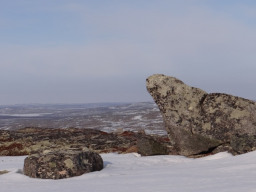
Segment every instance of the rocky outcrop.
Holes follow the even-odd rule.
[[[99,171],[103,169],[103,161],[100,155],[94,152],[89,151],[85,151],[70,149],[71,150],[50,151],[50,150],[28,156],[24,161],[24,167],[23,171],[25,175],[33,178],[50,179],[59,179],[68,178],[81,175],[87,173],[95,171]]]
[[[138,140],[145,137],[151,137],[165,145],[169,145],[167,136],[153,136],[147,135],[142,132],[135,132],[127,131],[116,133],[107,133],[102,131],[90,129],[79,129],[75,128],[61,129],[33,128],[24,128],[22,129],[9,131],[7,130],[0,130],[0,156],[9,156],[26,155],[41,152],[49,149],[51,150],[77,148],[81,149],[88,148],[96,152],[101,153],[116,152],[121,153],[138,152],[137,143]]]
[[[256,149],[256,105],[253,101],[231,95],[216,93],[209,94],[198,88],[191,87],[185,84],[180,80],[173,77],[158,74],[150,76],[147,80],[147,89],[155,101],[161,111],[170,140],[175,149],[179,154],[188,156],[221,151],[227,149],[234,154],[239,154],[254,150]]]

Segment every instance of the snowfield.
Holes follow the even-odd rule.
[[[19,157],[0,157],[0,171],[5,170],[11,171],[6,174],[0,175],[0,192],[47,192],[51,191],[58,192],[138,192],[222,192],[251,192],[256,191],[256,152],[253,152],[238,156],[233,156],[228,153],[224,152],[215,155],[197,159],[192,159],[181,156],[156,156],[142,157],[136,153],[128,154],[117,154],[113,153],[107,154],[101,154],[104,161],[104,169],[98,172],[94,172],[77,177],[59,180],[43,180],[30,178],[22,174],[23,163],[25,156]]]

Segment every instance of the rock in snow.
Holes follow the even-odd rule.
[[[202,90],[201,89],[188,86],[178,79],[160,74],[150,76],[147,80],[147,89],[155,101],[161,111],[170,140],[179,154],[187,156],[205,153],[223,151],[227,149],[234,154],[241,154],[250,151],[255,150],[256,144],[256,103],[250,100],[226,94],[214,93],[209,94]]]
[[[24,161],[24,174],[30,177],[36,178],[49,179],[60,179],[67,178],[80,175],[94,171],[100,171],[103,167],[103,161],[100,155],[97,153],[89,151],[77,151],[73,149],[72,150],[60,151],[46,151],[43,153],[34,154],[27,157]]]
[[[140,139],[138,139],[137,143],[138,153],[142,155],[143,156],[161,155],[168,155],[169,153],[169,151],[166,145],[163,145],[165,144],[161,142],[156,140],[151,137],[144,137]]]

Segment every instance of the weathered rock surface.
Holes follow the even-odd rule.
[[[147,89],[155,101],[161,111],[170,140],[179,154],[187,156],[220,151],[227,149],[234,154],[239,154],[254,150],[256,149],[256,103],[250,100],[226,94],[214,93],[209,94],[200,89],[188,86],[181,81],[173,77],[158,74],[150,76],[147,80]]]
[[[137,152],[143,156],[162,155],[168,155],[169,153],[169,151],[167,147],[163,142],[155,140],[154,138],[149,137],[146,137],[139,139],[137,143],[138,150],[139,151]]]
[[[100,155],[94,152],[90,151],[85,151],[70,149],[71,150],[51,151],[46,151],[42,153],[39,153],[28,156],[24,161],[24,167],[23,171],[25,175],[33,178],[50,179],[59,179],[68,178],[81,175],[87,173],[95,171],[99,171],[103,169],[103,161]]]
[[[107,133],[102,131],[90,129],[79,129],[75,128],[61,129],[31,128],[24,128],[22,129],[9,131],[7,130],[0,130],[0,155],[5,156],[9,156],[26,155],[41,152],[48,149],[52,150],[54,149],[58,150],[63,149],[63,150],[71,148],[78,148],[82,150],[84,148],[89,148],[89,149],[99,153],[116,152],[121,153],[138,152],[137,144],[137,140],[146,137],[151,137],[160,142],[164,145],[169,145],[168,138],[165,136],[151,136],[141,132],[137,133],[129,131],[126,131],[118,133]]]

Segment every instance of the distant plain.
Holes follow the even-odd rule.
[[[83,104],[40,104],[16,105],[0,106],[0,129],[8,130],[12,130],[27,127],[54,128],[67,128],[71,127],[76,128],[88,128],[100,130],[108,132],[113,132],[122,130],[139,131],[143,130],[150,134],[166,135],[166,131],[164,129],[162,117],[158,108],[157,105],[152,102],[140,102],[138,103],[105,103]]]

